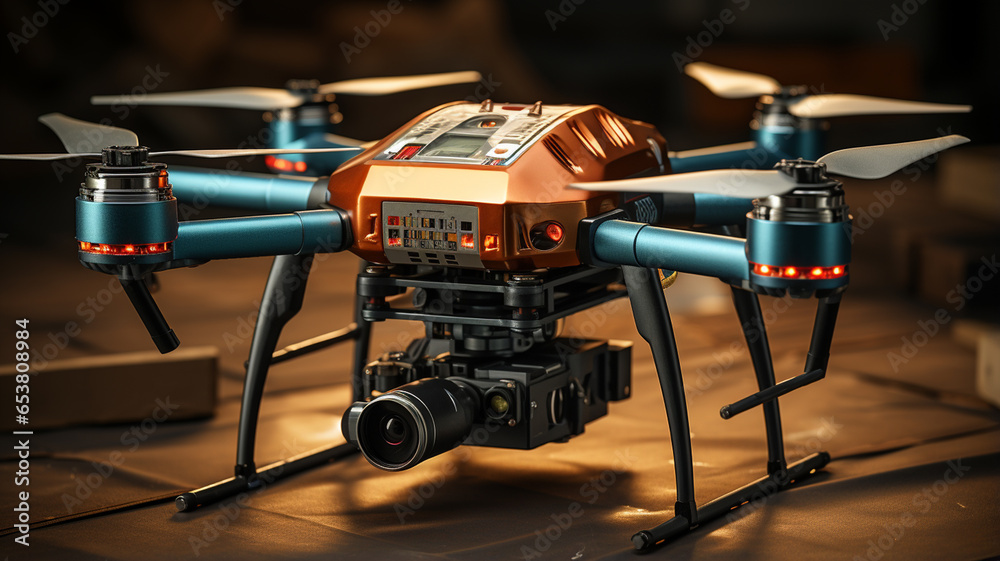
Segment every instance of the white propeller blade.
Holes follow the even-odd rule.
[[[283,89],[252,87],[230,87],[183,92],[153,93],[140,96],[92,96],[91,103],[97,105],[125,104],[132,105],[158,105],[220,107],[266,110],[297,107],[303,103],[304,98]]]
[[[319,93],[324,94],[383,95],[405,91],[446,85],[477,82],[482,79],[481,73],[473,71],[457,72],[423,75],[369,78],[348,80],[324,84],[319,87]]]
[[[5,160],[55,160],[82,157],[101,157],[100,153],[42,153],[38,154],[0,154],[0,159]]]
[[[211,149],[177,150],[150,152],[149,157],[168,155],[207,158],[244,157],[248,156],[278,154],[301,154],[349,151],[361,151],[362,147],[342,147],[340,148],[308,149]],[[9,160],[53,160],[83,157],[101,157],[101,153],[45,153],[41,154],[0,154],[0,159]]]
[[[39,121],[51,128],[59,137],[69,153],[15,154],[0,154],[0,159],[11,160],[52,160],[85,157],[100,157],[102,153],[94,151],[110,146],[138,146],[138,139],[134,132],[125,129],[97,124],[71,118],[59,113],[53,113],[40,116]],[[197,150],[178,150],[150,152],[148,156],[175,155],[208,158],[218,158],[276,154],[304,154],[363,150],[360,146],[312,149],[219,149]]]
[[[51,113],[40,116],[38,120],[55,132],[68,152],[92,152],[108,146],[138,146],[137,134],[125,129],[93,123],[71,118],[60,113]]]
[[[568,188],[596,191],[676,193],[699,193],[714,194],[740,198],[759,198],[786,193],[798,185],[791,176],[778,170],[717,169],[713,170],[630,179],[569,184]],[[826,164],[827,172],[862,179],[876,179],[884,177],[932,154],[969,141],[965,136],[950,135],[935,139],[846,149],[833,152],[821,157],[817,162]]]
[[[214,149],[192,150],[177,150],[150,152],[150,156],[174,155],[207,158],[215,158],[238,157],[260,155],[287,154],[300,154],[323,153],[347,151],[358,151],[363,150],[359,147],[340,147],[338,148],[306,149]]]
[[[116,95],[92,96],[91,103],[97,105],[111,105],[116,104],[220,107],[265,110],[299,107],[307,98],[284,89],[253,87],[228,87],[182,92],[154,93],[138,96]],[[483,78],[478,72],[467,71],[440,74],[355,79],[326,84],[319,87],[319,94],[331,94],[380,95],[450,84],[477,82]]]
[[[323,138],[329,142],[343,146],[365,146],[373,143],[375,141],[364,141],[336,134],[326,133]]]
[[[570,184],[568,188],[596,191],[676,193],[686,194],[697,193],[715,194],[740,198],[761,198],[787,192],[795,186],[795,181],[788,175],[777,170],[720,169],[658,176],[611,181],[578,183]]]
[[[805,118],[824,118],[855,115],[897,114],[970,112],[972,108],[968,105],[957,105],[921,102],[847,94],[824,94],[809,96],[788,105],[789,112],[793,115]]]
[[[694,62],[684,66],[685,73],[699,81],[715,94],[724,98],[744,98],[776,93],[781,90],[781,85],[774,79],[765,75],[736,70],[702,62]]]
[[[968,138],[958,135],[950,135],[934,139],[846,149],[833,152],[821,157],[817,162],[826,164],[828,173],[832,173],[860,179],[878,179],[889,175],[913,163],[933,154],[951,147],[969,142]]]
[[[920,102],[849,94],[818,94],[804,96],[788,105],[788,110],[792,115],[803,118],[825,118],[854,115],[940,113],[971,112],[971,106]],[[701,62],[694,62],[685,66],[685,73],[702,83],[718,96],[725,98],[743,98],[778,93],[782,86],[770,76],[736,70]]]

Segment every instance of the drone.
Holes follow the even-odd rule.
[[[770,495],[806,479],[831,461],[826,451],[790,461],[785,457],[777,398],[825,378],[839,305],[850,280],[851,220],[841,177],[874,180],[969,139],[956,135],[920,141],[838,150],[813,159],[783,158],[770,169],[712,169],[677,173],[664,137],[650,124],[623,118],[600,106],[485,102],[452,102],[426,111],[383,139],[364,147],[149,151],[133,132],[51,114],[41,118],[71,151],[81,137],[104,139],[101,153],[6,155],[5,159],[101,158],[88,166],[77,199],[77,253],[84,267],[117,277],[160,353],[180,345],[145,283],[152,273],[230,258],[273,256],[246,367],[234,477],[177,496],[176,508],[186,512],[359,451],[373,466],[390,471],[406,470],[462,444],[527,450],[574,437],[631,393],[631,343],[621,341],[560,337],[559,326],[564,317],[628,296],[638,331],[651,348],[666,410],[675,471],[676,497],[673,518],[630,537],[640,552],[675,539],[763,494]],[[764,413],[768,455],[765,475],[701,506],[695,503],[691,440],[678,352],[664,291],[679,272],[713,278],[729,283],[756,376],[759,391],[720,408],[726,419],[760,406]],[[254,456],[256,425],[269,366],[353,340],[352,403],[341,420],[347,442],[258,468]],[[213,177],[209,170],[186,169],[179,177],[156,159],[172,156],[222,157],[295,152],[315,155],[355,153],[328,176],[316,178],[235,173],[218,201],[278,214],[179,221],[176,204],[198,194]],[[313,255],[347,250],[362,258],[352,325],[278,350],[279,332],[301,308]],[[803,370],[777,383],[758,295],[817,299],[815,322]],[[372,324],[393,319],[422,321],[426,332],[405,349],[368,360]]]

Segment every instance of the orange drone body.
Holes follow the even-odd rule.
[[[351,251],[368,261],[379,263],[418,264],[510,271],[579,265],[576,249],[576,228],[581,219],[614,209],[620,205],[620,194],[567,189],[569,183],[623,178],[669,171],[665,139],[650,125],[620,118],[599,106],[553,106],[456,102],[429,110],[339,168],[329,179],[329,203],[350,213],[354,240]]]

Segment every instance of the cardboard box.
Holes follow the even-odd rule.
[[[994,332],[981,335],[978,341],[976,379],[976,390],[978,395],[995,406],[1000,407],[1000,333]]]
[[[17,372],[13,364],[0,366],[0,394],[9,403],[7,415],[0,415],[0,430],[35,430],[79,425],[140,422],[151,417],[158,422],[208,417],[214,413],[218,373],[218,348],[205,346],[178,349],[166,355],[149,351],[49,361],[42,372],[31,372],[28,395],[30,399],[27,425],[18,424],[14,410]]]
[[[989,220],[995,224],[1000,224],[1000,146],[967,146],[941,153],[938,169],[938,186],[943,202],[948,206]]]
[[[1000,271],[994,271],[992,264],[996,258],[1000,240],[976,237],[970,238],[962,237],[928,241],[921,246],[918,283],[920,299],[925,302],[964,315],[976,310],[981,310],[997,306],[1000,301]]]

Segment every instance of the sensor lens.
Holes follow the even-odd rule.
[[[381,430],[381,435],[387,444],[394,446],[400,445],[405,439],[408,434],[406,423],[397,415],[391,415],[386,418]]]
[[[356,444],[371,463],[379,468],[394,471],[410,468],[427,459],[458,446],[468,437],[480,402],[476,391],[462,381],[442,378],[426,378],[399,387],[383,394],[366,403],[356,402],[344,417],[344,433],[348,440]]]
[[[490,406],[492,410],[496,413],[501,415],[506,413],[509,409],[510,404],[506,398],[500,394],[496,394],[491,398],[490,402]]]

